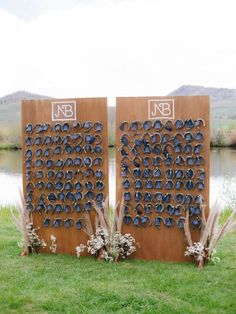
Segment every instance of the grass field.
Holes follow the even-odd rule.
[[[236,314],[236,232],[229,235],[218,245],[218,255],[221,259],[220,263],[216,265],[210,264],[202,270],[197,269],[193,264],[163,263],[155,261],[149,262],[130,260],[124,262],[111,264],[96,261],[92,258],[79,258],[63,255],[33,255],[29,257],[19,257],[20,249],[16,246],[21,237],[12,222],[7,211],[2,209],[0,213],[0,313],[146,313],[209,313],[221,314],[228,313]]]

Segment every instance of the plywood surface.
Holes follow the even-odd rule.
[[[169,193],[174,197],[177,193],[188,194],[195,196],[200,194],[203,198],[206,204],[206,214],[209,210],[209,204],[210,148],[210,130],[209,103],[210,101],[208,96],[178,96],[176,97],[118,97],[116,101],[116,202],[120,201],[125,192],[129,191],[131,194],[130,208],[128,213],[133,219],[138,215],[135,211],[135,206],[137,203],[134,199],[135,190],[134,185],[135,180],[132,176],[132,171],[134,168],[132,161],[134,157],[132,150],[134,138],[142,138],[144,133],[148,133],[153,134],[157,132],[161,135],[168,133],[172,136],[176,133],[182,133],[191,132],[194,134],[199,131],[204,134],[203,149],[200,154],[170,153],[174,160],[179,154],[186,159],[189,155],[195,157],[201,155],[205,161],[199,167],[195,164],[191,167],[187,165],[179,166],[173,164],[167,167],[162,161],[160,166],[156,167],[152,165],[148,167],[153,171],[158,167],[162,172],[162,177],[160,179],[164,186],[160,189],[155,188],[150,190],[144,187],[140,192],[144,195],[145,192],[149,192],[154,195],[156,192]],[[178,228],[176,224],[172,227],[168,228],[162,223],[159,229],[154,226],[154,219],[157,215],[163,218],[171,217],[176,223],[179,217],[185,217],[186,213],[189,209],[188,204],[183,204],[180,216],[171,215],[167,213],[166,203],[163,203],[165,209],[163,213],[157,213],[154,208],[151,214],[145,214],[145,210],[140,216],[148,216],[151,223],[144,227],[142,226],[137,227],[132,223],[128,225],[123,224],[122,229],[122,233],[130,233],[134,236],[140,247],[135,254],[135,258],[144,259],[156,259],[166,261],[186,261],[184,254],[186,246],[183,230]],[[187,120],[185,119],[203,119],[205,122],[205,126],[195,127],[190,130],[183,129],[177,130],[174,128],[171,132],[164,129],[157,131],[152,128],[149,132],[140,127],[138,131],[132,131],[126,128],[122,132],[119,127],[122,122],[126,120],[129,124],[133,121],[139,121],[142,123],[147,120],[153,121],[158,120],[157,116],[164,125],[166,121],[170,120],[174,124],[177,119]],[[166,180],[165,176],[166,170],[171,169],[175,170],[182,169],[185,173],[188,168],[193,168],[195,175],[192,181],[196,182],[200,168],[205,170],[204,189],[200,192],[196,187],[190,191],[186,191],[185,185],[179,190],[173,189],[167,190],[165,186]],[[129,165],[130,173],[127,178],[122,178],[121,171],[121,162],[122,158],[121,151],[122,147],[121,136],[127,133],[131,140],[130,147],[125,148],[131,161],[126,160]],[[155,100],[164,100],[158,103],[163,104],[166,100],[174,103],[174,114],[169,116],[167,111],[162,113],[167,114],[167,118],[156,111],[154,106]],[[152,159],[159,155],[154,153],[148,154],[139,151],[139,158],[149,157]],[[190,228],[195,241],[199,240],[199,229]],[[132,183],[130,189],[123,189],[122,182],[127,179]],[[198,217],[193,214],[190,218],[190,223]],[[175,207],[179,205],[173,200],[169,203]],[[199,144],[194,140],[189,143],[193,145]],[[154,199],[151,203],[155,206],[158,202]],[[142,164],[139,168],[143,171],[145,167]],[[142,179],[144,186],[147,179],[143,178]],[[148,204],[143,201],[140,202],[144,205]],[[183,138],[180,145],[184,145]],[[163,153],[158,156],[164,158]],[[150,109],[154,115],[155,116],[151,116]],[[186,179],[182,182],[186,185]],[[177,179],[173,179],[174,184]],[[170,139],[169,143],[173,143]],[[151,108],[148,107],[151,103]]]
[[[69,181],[73,186],[72,193],[76,193],[74,186],[75,182],[80,182],[82,185],[83,200],[74,202],[69,200],[63,201],[57,200],[54,202],[46,201],[46,204],[61,204],[64,206],[67,204],[71,206],[71,211],[68,213],[62,212],[46,213],[43,211],[40,213],[35,209],[32,213],[34,226],[39,228],[38,233],[40,238],[43,238],[48,245],[51,245],[50,235],[56,236],[58,246],[57,253],[62,253],[75,254],[75,247],[82,243],[86,243],[88,236],[81,230],[77,230],[75,224],[83,215],[83,211],[79,212],[75,212],[75,204],[80,203],[84,206],[87,201],[85,195],[88,191],[85,185],[89,180],[95,187],[92,191],[97,195],[100,191],[104,194],[104,198],[108,197],[108,134],[107,111],[107,102],[106,98],[89,98],[85,99],[40,100],[23,101],[22,106],[22,132],[23,148],[22,152],[23,156],[23,187],[25,198],[27,195],[26,185],[31,182],[36,186],[33,190],[33,204],[36,209],[40,196],[43,192],[47,195],[51,192],[59,193],[55,189],[55,184],[58,180],[54,178],[49,180],[46,175],[49,170],[55,170],[55,172],[61,170],[65,173],[68,169],[74,172],[79,171],[85,172],[90,167],[93,171],[102,170],[104,177],[102,180],[105,188],[101,191],[97,189],[95,185],[97,180],[95,177],[83,178],[79,175]],[[72,135],[80,132],[83,140],[79,140],[71,141],[71,146],[74,147],[78,144],[82,146],[83,151],[78,153],[74,151],[70,153],[64,151],[58,155],[55,154],[49,157],[39,157],[43,160],[44,165],[41,169],[36,166],[36,151],[39,147],[44,151],[48,148],[53,150],[57,146],[54,142],[52,145],[41,144],[43,145],[31,145],[27,146],[25,141],[28,136],[32,137],[33,142],[38,135],[43,138],[49,135],[53,138],[59,134],[64,138],[68,135]],[[74,159],[79,156],[82,160],[87,156],[91,157],[93,161],[95,157],[102,157],[104,163],[100,166],[93,166],[89,167],[81,166],[64,166],[62,169],[57,167],[46,168],[45,164],[49,158],[55,163],[59,158],[64,161],[68,158]],[[70,101],[75,103],[76,111],[72,117],[72,120],[66,120],[61,111],[52,113],[52,102],[66,102]],[[103,141],[99,144],[102,148],[103,152],[95,156],[93,152],[84,152],[85,140],[85,135],[94,135],[99,134]],[[28,181],[26,177],[26,159],[25,154],[28,149],[32,150],[33,154],[31,170],[33,175],[39,170],[43,171],[46,177],[39,179],[33,177]],[[43,221],[48,217],[53,221],[57,218],[61,218],[63,221],[68,218],[73,219],[74,225],[67,228],[63,226],[56,228],[51,225],[47,228],[43,226]],[[81,126],[77,129],[73,128],[74,121],[77,121],[81,124],[89,120],[93,124],[98,121],[102,123],[103,129],[101,132],[95,132],[93,128],[86,132]],[[34,127],[40,124],[49,124],[50,126],[48,131],[37,134],[35,128],[32,134],[27,134],[25,128],[30,122]],[[62,124],[69,123],[70,127],[70,131],[62,132],[54,132],[53,127],[58,123]],[[53,190],[49,191],[44,188],[40,190],[36,187],[39,181],[46,183],[50,181],[54,184]],[[94,223],[94,208],[89,213]],[[48,247],[41,252],[50,252]],[[66,144],[61,144],[64,150]],[[68,180],[62,179],[63,184]],[[93,143],[92,148],[97,144]],[[96,142],[99,141],[98,136]],[[61,192],[68,192],[63,190]]]

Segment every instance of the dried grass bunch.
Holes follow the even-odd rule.
[[[86,245],[81,244],[75,248],[76,250],[77,257],[80,257],[81,253],[82,253],[86,250],[91,255],[96,257],[101,260],[105,259],[111,261],[110,238],[110,231],[108,203],[108,199],[106,199],[102,207],[99,206],[93,203],[96,215],[95,218],[95,231],[92,225],[90,216],[88,212],[84,213],[82,218],[85,224],[83,229],[88,236],[89,236],[89,240],[88,240]]]
[[[211,261],[215,261],[219,260],[215,256],[216,250],[216,246],[220,239],[225,235],[233,230],[236,226],[236,209],[233,210],[227,220],[221,225],[219,222],[221,211],[219,204],[217,201],[210,211],[208,218],[206,219],[205,211],[205,207],[204,203],[201,207],[202,211],[202,224],[200,237],[199,242],[194,242],[193,243],[189,226],[189,212],[186,213],[186,220],[184,225],[184,229],[186,240],[188,244],[185,252],[185,256],[192,256],[196,262],[199,268],[202,268],[206,262]]]
[[[126,234],[122,235],[122,225],[124,216],[124,212],[123,208],[124,206],[124,202],[123,197],[120,204],[120,206],[116,206],[115,217],[113,226],[112,241],[113,255],[115,256],[115,260],[117,261],[121,259],[125,259],[129,257],[130,255],[136,251],[136,242],[134,237],[130,234]]]
[[[37,232],[38,228],[33,227],[32,218],[28,211],[27,212],[26,207],[23,195],[21,191],[20,192],[20,201],[16,204],[17,212],[18,212],[15,216],[15,214],[11,208],[11,214],[13,221],[22,235],[22,240],[18,244],[18,246],[22,248],[23,250],[21,254],[23,256],[29,255],[31,253],[35,253],[37,248],[41,247],[45,247],[47,246],[44,240],[42,238],[42,240],[38,237]]]

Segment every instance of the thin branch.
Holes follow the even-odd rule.
[[[117,232],[121,233],[122,229],[123,220],[124,216],[124,198],[122,197],[119,209],[118,217],[117,222]]]
[[[191,234],[189,226],[189,212],[187,209],[186,214],[186,218],[184,224],[184,231],[186,239],[186,240],[189,246],[193,245]]]
[[[94,234],[94,232],[92,226],[92,225],[89,213],[88,212],[84,212],[82,216],[82,220],[83,218],[85,222],[85,227],[81,229],[85,232],[88,236],[90,236]]]
[[[105,216],[101,209],[99,208],[95,202],[94,203],[94,207],[98,217],[98,224],[105,229],[109,230],[108,229],[108,226],[106,221],[109,219],[106,217]]]

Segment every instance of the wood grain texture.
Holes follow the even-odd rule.
[[[107,98],[82,98],[80,99],[41,100],[28,100],[22,102],[22,146],[23,162],[22,166],[23,180],[23,191],[26,196],[26,187],[27,181],[25,176],[26,170],[24,154],[28,148],[32,149],[34,153],[38,147],[27,147],[25,143],[26,134],[25,129],[26,125],[30,123],[34,125],[42,123],[47,123],[53,126],[58,122],[62,123],[67,122],[72,125],[73,121],[52,121],[52,101],[76,101],[76,121],[82,123],[86,121],[90,121],[93,123],[100,121],[103,125],[103,130],[101,133],[103,140],[100,145],[103,147],[103,153],[101,156],[104,161],[102,167],[95,167],[94,170],[101,169],[104,174],[104,179],[105,189],[102,191],[107,198],[109,194],[108,175],[108,141]],[[50,246],[51,242],[50,238],[53,234],[57,240],[57,253],[66,253],[74,255],[76,254],[75,247],[81,243],[85,244],[88,240],[88,236],[83,230],[78,230],[74,227],[67,228],[63,227],[56,228],[52,227],[46,228],[42,225],[45,218],[49,216],[52,220],[58,217],[65,219],[70,217],[75,221],[81,218],[83,213],[77,213],[73,211],[71,213],[45,214],[44,211],[41,215],[35,211],[33,213],[33,222],[34,226],[39,228],[38,233],[39,237],[44,239],[46,243]],[[64,160],[68,157],[79,157],[83,158],[85,155],[94,158],[94,154],[84,152],[79,154],[74,153],[70,156],[65,153],[59,156],[54,155],[51,159],[55,161],[59,158]],[[34,202],[36,206],[36,200],[39,195],[37,188],[34,192]],[[94,224],[94,209],[89,213]],[[43,252],[50,252],[49,247],[48,247],[39,251]],[[72,170],[84,170],[85,168],[80,168],[73,166]],[[85,134],[83,128],[76,131]],[[32,179],[32,183],[36,183],[40,180]],[[85,178],[80,181],[84,184],[86,182],[86,178]],[[88,180],[95,183],[95,178],[93,178]],[[44,181],[51,181],[55,184],[55,180],[48,180],[44,179]],[[56,136],[55,132],[51,131],[51,135]],[[72,131],[63,135],[76,133]],[[91,132],[87,132],[87,134],[95,134],[92,130]],[[45,150],[46,146],[44,144],[41,148]],[[36,171],[35,167],[30,170]],[[85,199],[81,203],[85,204]],[[64,166],[63,171],[67,170]],[[42,159],[47,160],[44,156]],[[68,204],[72,205],[71,203],[67,201]],[[81,145],[85,145],[84,141]],[[74,179],[73,182],[78,181]],[[43,171],[46,171],[44,167]],[[56,203],[61,203],[57,201]]]
[[[174,99],[175,107],[175,118],[171,121],[175,122],[178,119],[196,119],[201,118],[205,120],[206,125],[200,129],[204,134],[204,151],[201,155],[205,158],[205,163],[204,167],[200,167],[194,166],[194,171],[198,168],[204,168],[205,172],[205,189],[200,193],[206,201],[206,212],[208,215],[209,209],[209,188],[210,166],[210,119],[209,115],[210,105],[210,100],[208,96],[194,96],[158,97],[118,97],[116,100],[116,202],[120,202],[124,191],[122,185],[123,179],[121,176],[121,156],[120,152],[121,144],[120,139],[122,134],[127,133],[132,137],[135,132],[129,131],[122,132],[119,128],[121,122],[125,121],[129,122],[137,120],[143,122],[148,120],[148,101],[162,99]],[[140,259],[151,260],[155,259],[165,261],[185,261],[189,260],[184,255],[186,244],[184,237],[184,232],[176,227],[168,228],[162,225],[158,230],[154,225],[145,227],[136,227],[132,225],[127,225],[123,224],[122,229],[122,233],[131,233],[139,244],[139,247],[134,257]],[[164,185],[160,192],[165,193],[181,193],[188,194],[185,190],[175,191],[166,190]],[[192,230],[192,235],[195,242],[199,239],[199,230]],[[135,203],[133,198],[131,202],[132,208],[131,216],[136,217],[133,211]],[[162,162],[161,170],[165,174],[166,167]],[[152,222],[156,215],[155,210],[150,216]],[[195,195],[200,194],[196,189],[190,193]],[[188,169],[188,166],[179,167],[173,166],[174,168]],[[135,190],[132,184],[131,192],[133,196]],[[168,214],[164,213],[159,216],[168,217]],[[154,193],[158,191],[157,189],[150,191]],[[164,122],[169,118],[160,120]],[[140,157],[145,157],[142,153]],[[193,129],[189,132],[195,132]],[[182,215],[186,215],[183,211]],[[144,132],[142,129],[140,132]],[[150,133],[154,133],[152,130]]]

